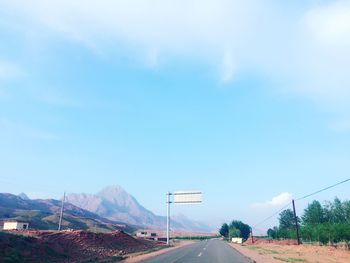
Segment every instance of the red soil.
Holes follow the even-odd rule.
[[[251,238],[250,238],[243,244],[248,245],[253,245],[268,244],[285,245],[297,245],[297,240],[287,239],[289,240],[279,240],[263,239],[254,237],[253,240],[253,242]]]
[[[144,251],[148,250],[160,245],[160,244],[150,241],[136,239],[121,231],[118,231],[110,233],[96,233],[78,230],[79,231],[36,231],[16,232],[14,233],[29,236],[30,244],[28,244],[35,255],[28,254],[28,250],[22,249],[27,252],[25,256],[29,259],[38,257],[43,259],[47,258],[48,249],[53,252],[54,255],[62,255],[63,261],[62,259],[54,262],[85,262],[89,260],[97,260],[106,259],[115,256],[122,256],[126,254]],[[9,247],[13,246],[13,242],[6,245]],[[34,244],[35,249],[32,248]]]

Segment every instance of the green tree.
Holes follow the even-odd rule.
[[[274,239],[276,239],[277,234],[274,229],[269,228],[267,232],[268,237]]]
[[[350,201],[344,201],[343,204],[344,211],[346,222],[350,224]]]
[[[220,235],[226,238],[228,237],[229,233],[229,227],[227,223],[224,223],[221,227],[219,231]]]
[[[247,224],[243,223],[242,221],[234,220],[233,220],[230,225],[230,227],[237,228],[235,229],[239,230],[239,237],[242,237],[244,239],[248,239],[250,235],[250,231],[251,227]]]
[[[287,210],[283,210],[279,215],[279,229],[282,230],[290,230],[295,228],[295,224],[294,215],[293,211],[290,209],[285,209]]]
[[[229,238],[237,237],[241,237],[241,231],[232,225],[230,225],[229,228]]]
[[[310,204],[308,206],[304,211],[304,213],[302,217],[302,221],[303,225],[314,224],[320,224],[325,222],[325,216],[324,211],[320,203],[320,202],[315,200]]]
[[[291,209],[287,209],[287,210],[282,211],[279,216],[279,227],[278,236],[282,238],[291,238],[295,239],[296,237],[294,213],[293,212]],[[298,222],[300,222],[300,220],[301,219],[297,218]]]

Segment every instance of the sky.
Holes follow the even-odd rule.
[[[201,190],[204,202],[200,205],[172,207],[172,213],[180,213],[216,227],[235,218],[254,225],[273,213],[291,200],[348,178],[350,171],[350,1],[306,0],[302,1],[247,0],[185,1],[161,0],[96,1],[88,0],[34,1],[0,0],[0,192],[26,193],[32,198],[60,198],[64,191],[71,193],[96,193],[107,185],[120,185],[144,206],[157,214],[165,215],[165,192],[181,190]],[[299,214],[312,199],[331,200],[336,196],[342,199],[350,199],[349,184],[344,184],[296,204]],[[277,223],[275,218],[256,227],[257,232]]]

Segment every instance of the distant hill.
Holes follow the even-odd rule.
[[[6,193],[0,193],[0,220],[8,220],[10,219],[28,221],[30,222],[30,228],[41,229],[57,229],[61,204],[61,201],[52,199],[41,199],[31,200],[22,196],[18,196]],[[89,211],[83,209],[72,204],[66,203],[65,206],[64,215],[62,224],[63,228],[67,228],[89,230],[93,230],[101,232],[113,231],[119,229],[127,232],[131,232],[137,227],[132,227],[122,222],[118,222],[109,220]]]
[[[141,225],[142,227],[164,229],[166,226],[166,218],[162,216],[158,216],[145,208],[131,195],[125,191],[121,186],[110,186],[105,188],[97,194],[71,194],[67,195],[67,201],[70,203],[87,210],[107,219],[125,222],[134,225]],[[186,230],[204,232],[210,232],[210,228],[204,224],[193,221],[182,215],[182,216],[173,217],[171,224],[173,229],[180,230]]]
[[[30,200],[30,198],[24,193],[20,193],[18,196],[24,200]]]

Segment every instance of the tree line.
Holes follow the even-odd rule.
[[[251,230],[251,227],[247,224],[246,224],[241,221],[237,220],[233,220],[230,224],[224,223],[221,227],[219,231],[220,235],[226,238],[230,238],[237,237],[244,238],[242,239],[246,240],[249,238]]]
[[[322,204],[319,201],[315,200],[307,206],[302,215],[303,216],[297,218],[300,229],[300,234],[303,241],[312,242],[319,242],[324,244],[331,243],[336,243],[344,241],[350,242],[350,201],[342,201],[338,198],[336,198],[332,201],[327,201]],[[292,209],[286,209],[279,214],[279,226],[268,230],[267,233],[270,238],[277,239],[296,239],[296,227],[294,215]]]

